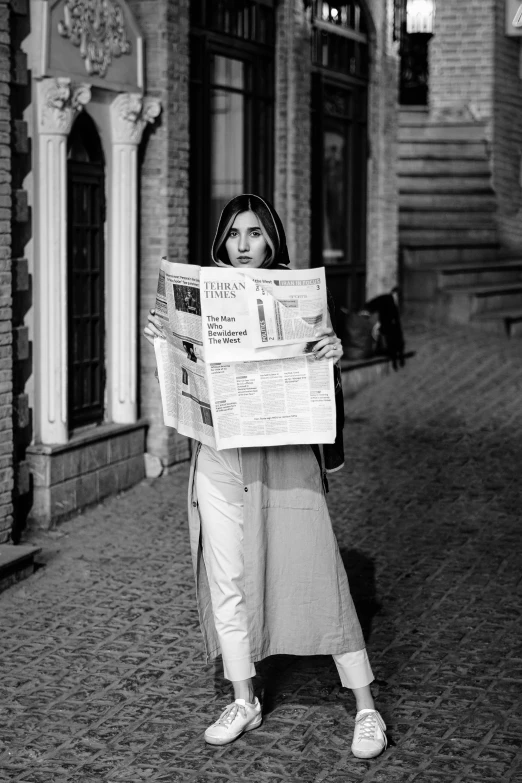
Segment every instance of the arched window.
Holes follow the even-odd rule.
[[[82,112],[75,121],[68,139],[67,184],[68,213],[67,220],[68,359],[68,419],[70,429],[102,421],[104,414],[105,371],[104,292],[104,244],[105,202],[104,157],[100,138],[94,123],[87,113]]]
[[[342,336],[343,324],[339,308],[358,309],[365,300],[366,254],[367,147],[368,30],[365,12],[357,0],[342,3],[315,1],[313,7],[312,64],[313,68],[312,125],[312,248],[314,265],[326,265],[328,283],[337,305],[336,331]]]
[[[190,117],[191,154],[190,169],[190,259],[192,263],[207,264],[210,260],[210,247],[221,210],[230,198],[242,192],[255,192],[271,199],[273,188],[273,134],[275,15],[273,0],[194,0],[191,4],[191,72]]]

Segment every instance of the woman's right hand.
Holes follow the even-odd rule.
[[[162,321],[156,314],[156,310],[152,309],[149,312],[147,325],[144,329],[144,336],[151,345],[154,345],[154,337],[164,337],[163,325]]]

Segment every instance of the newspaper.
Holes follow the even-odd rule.
[[[332,360],[317,361],[313,353],[315,331],[327,323],[326,290],[324,269],[291,271],[277,270],[203,268],[161,261],[156,310],[165,323],[165,338],[154,341],[166,424],[217,449],[310,443],[330,443],[335,441],[335,405]]]

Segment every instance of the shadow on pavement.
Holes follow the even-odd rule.
[[[340,552],[348,579],[351,593],[355,606],[366,644],[368,644],[370,638],[373,618],[379,611],[381,607],[377,599],[375,572],[375,566],[372,559],[359,550],[355,549],[345,549],[341,548]]]

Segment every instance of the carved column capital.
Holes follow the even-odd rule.
[[[144,97],[137,93],[122,93],[117,96],[111,105],[111,130],[113,143],[124,144],[139,144],[146,124],[154,122],[161,112],[161,105],[159,101],[150,97]]]
[[[67,77],[47,78],[36,82],[38,113],[38,128],[40,133],[49,134],[67,135],[71,128],[75,117],[91,99],[91,86],[85,83],[77,84],[72,84],[71,79]]]

